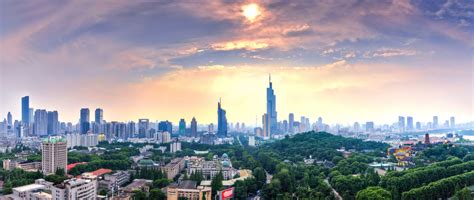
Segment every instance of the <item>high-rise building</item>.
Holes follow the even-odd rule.
[[[98,107],[95,111],[95,123],[98,124],[102,124],[103,122],[103,109],[99,108]]]
[[[414,126],[413,125],[413,117],[409,116],[407,116],[407,122],[406,120],[407,124],[407,127],[406,125],[407,130],[413,130]]]
[[[63,169],[66,173],[67,159],[67,143],[65,139],[61,137],[50,137],[43,140],[41,147],[42,151],[42,170],[45,175],[54,174],[57,169]]]
[[[48,134],[48,128],[47,130],[48,124],[48,115],[46,110],[42,109],[36,109],[34,117],[35,117],[34,128],[34,134],[37,136],[43,136]]]
[[[11,127],[13,124],[12,120],[12,116],[10,112],[8,112],[7,117],[7,125]]]
[[[290,133],[294,133],[294,115],[293,113],[289,113],[289,125],[288,129]]]
[[[276,97],[274,93],[274,91],[272,87],[271,77],[269,74],[269,87],[268,87],[266,92],[267,94],[267,99],[266,103],[267,107],[267,113],[268,120],[267,129],[269,130],[268,134],[269,136],[272,134],[277,133],[277,120],[276,101]]]
[[[138,122],[138,137],[141,138],[145,138],[147,134],[147,133],[149,130],[149,119],[139,119]]]
[[[288,131],[288,121],[287,120],[283,120],[282,126],[284,126],[282,128],[284,133],[287,133]]]
[[[158,126],[158,130],[162,132],[170,132],[168,133],[172,134],[172,123],[170,121],[166,120],[167,121],[163,121],[159,122]]]
[[[34,123],[34,108],[29,108],[29,123],[32,124]]]
[[[228,133],[227,127],[227,123],[226,112],[221,106],[221,100],[219,100],[218,105],[218,125],[217,136],[222,137],[227,137],[227,131]]]
[[[184,119],[180,119],[179,124],[179,135],[185,135],[186,133],[186,123]]]
[[[49,111],[47,114],[47,134],[50,135],[58,134],[59,133],[59,129],[58,112],[56,111]]]
[[[354,130],[352,131],[356,132],[360,132],[360,124],[357,122],[355,122],[353,126],[353,127]]]
[[[434,129],[439,128],[438,120],[438,116],[433,116],[433,121],[432,128]]]
[[[80,111],[80,132],[81,134],[85,134],[89,131],[90,127],[90,112],[89,108],[82,108]]]
[[[398,127],[400,132],[404,132],[405,130],[405,118],[403,116],[399,116],[398,119],[399,119],[398,122]]]
[[[135,122],[132,121],[128,123],[127,126],[127,131],[128,131],[127,133],[129,138],[134,138],[136,135],[136,126]]]
[[[266,113],[262,117],[262,125],[263,129],[262,132],[262,137],[265,139],[269,139],[270,135],[270,129],[269,131],[270,126],[268,125],[269,123],[269,118]]]
[[[450,126],[451,128],[455,128],[456,124],[455,123],[455,117],[453,116],[451,117],[450,118]]]
[[[21,98],[22,106],[22,123],[25,124],[30,124],[30,119],[29,100],[29,96],[25,96]]]
[[[197,122],[194,116],[191,121],[191,135],[192,137],[196,137],[198,136],[197,131]]]
[[[369,132],[373,132],[375,130],[374,127],[374,122],[370,121],[368,122],[366,122],[366,131]]]
[[[421,130],[421,123],[420,122],[416,122],[416,128],[417,130]]]

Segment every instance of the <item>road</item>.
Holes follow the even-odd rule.
[[[324,179],[324,182],[330,187],[332,191],[335,195],[336,199],[341,200],[343,200],[341,196],[339,194],[330,184],[328,180],[329,179]]]

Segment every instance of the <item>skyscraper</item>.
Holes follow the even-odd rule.
[[[42,109],[37,109],[35,112],[34,119],[35,117],[34,128],[34,134],[37,136],[43,136],[48,134],[47,128],[48,126],[48,115],[46,110]]]
[[[268,119],[268,125],[267,129],[269,130],[268,134],[269,136],[272,134],[277,132],[277,120],[276,101],[276,96],[275,96],[273,88],[272,89],[271,75],[269,75],[269,86],[267,89],[267,114],[266,112]]]
[[[56,111],[49,111],[47,114],[47,134],[50,135],[57,134],[59,133],[59,129],[58,112]]]
[[[179,135],[185,135],[186,133],[186,123],[184,119],[180,119],[179,124]]]
[[[42,149],[42,170],[45,175],[54,174],[57,169],[63,169],[66,173],[67,159],[67,141],[63,138],[50,137],[43,140],[41,147]]]
[[[262,117],[262,136],[264,139],[268,139],[270,135],[269,124],[269,118],[267,114],[264,114]]]
[[[89,131],[90,127],[90,113],[89,108],[82,108],[80,111],[80,132],[81,134],[85,134]]]
[[[162,132],[170,132],[168,133],[172,134],[172,123],[167,120],[165,121],[163,121],[159,122],[158,126],[158,130]]]
[[[7,117],[7,125],[11,127],[13,124],[12,120],[12,116],[10,112],[8,112]]]
[[[450,118],[450,126],[451,128],[455,128],[456,124],[455,126],[455,117],[453,116],[451,117]]]
[[[193,117],[191,123],[191,136],[193,137],[197,137],[197,122],[195,118],[196,117]]]
[[[149,130],[149,119],[139,119],[138,122],[138,137],[141,138],[145,138],[147,134],[147,133]]]
[[[218,105],[218,125],[217,136],[222,137],[227,137],[227,131],[228,133],[227,127],[227,123],[226,112],[221,106],[221,100],[219,100]]]
[[[399,116],[398,119],[399,119],[398,122],[398,127],[400,132],[404,132],[405,130],[405,118],[403,116]]]
[[[134,138],[136,134],[136,126],[135,122],[132,121],[128,123],[127,126],[127,133],[129,138]]]
[[[23,96],[21,100],[22,102],[22,122],[25,124],[30,124],[30,115],[29,111],[30,113],[29,106],[29,96],[24,96],[24,98]]]
[[[98,107],[95,111],[95,123],[98,124],[102,124],[103,122],[103,109],[99,108]]]
[[[438,122],[438,116],[433,116],[433,121],[432,128],[435,129],[439,127]]]
[[[293,113],[289,113],[289,125],[288,129],[290,133],[293,133],[294,131],[294,115]]]
[[[407,122],[406,120],[407,124],[407,130],[413,130],[414,126],[413,125],[413,117],[409,116],[407,116]]]

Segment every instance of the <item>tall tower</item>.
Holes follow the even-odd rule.
[[[30,117],[29,100],[29,96],[25,96],[21,98],[22,106],[22,122],[25,124],[30,124]]]
[[[197,122],[194,116],[191,121],[191,128],[190,126],[191,130],[191,136],[193,137],[197,137]]]
[[[271,79],[271,75],[269,75],[269,86],[267,89],[267,115],[268,120],[267,126],[269,127],[266,127],[268,131],[267,135],[268,135],[269,138],[271,135],[272,134],[277,132],[277,119],[276,102],[276,98],[272,85]]]
[[[103,109],[99,108],[98,107],[95,111],[95,123],[98,124],[102,124],[103,122]]]
[[[41,146],[42,150],[42,170],[45,175],[54,174],[57,169],[63,169],[66,173],[67,159],[67,143],[64,138],[50,137],[45,139],[44,139]]]
[[[184,119],[180,119],[179,124],[179,135],[185,135],[186,133],[186,123]]]
[[[89,108],[82,108],[80,111],[80,132],[81,134],[85,134],[89,131],[90,127],[90,113]]]
[[[220,137],[227,137],[227,123],[226,112],[221,106],[221,101],[219,98],[218,107],[218,126],[217,135]]]

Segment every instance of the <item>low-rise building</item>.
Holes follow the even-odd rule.
[[[212,189],[211,187],[201,186],[195,186],[197,185],[195,181],[185,180],[186,181],[182,181],[178,184],[175,183],[170,185],[166,188],[167,198],[169,200],[177,200],[180,198],[185,198],[189,200],[211,199],[211,195]]]
[[[100,180],[99,183],[99,188],[105,188],[109,191],[117,191],[119,187],[123,185],[128,182],[129,182],[130,178],[130,173],[127,171],[118,171],[112,174],[105,174],[103,180]]]
[[[55,185],[51,188],[51,192],[53,200],[95,200],[97,196],[96,181],[87,179],[71,179],[63,182],[63,183]]]
[[[204,178],[208,180],[211,179],[219,173],[222,172],[224,179],[227,180],[231,179],[237,174],[237,170],[232,167],[232,164],[228,156],[224,153],[220,159],[216,154],[212,161],[207,161],[201,157],[188,157],[187,171],[188,175],[199,172],[203,174]]]
[[[162,171],[163,171],[167,174],[167,178],[169,179],[173,179],[174,177],[180,173],[180,171],[184,169],[185,159],[183,158],[175,158],[169,163],[162,167]]]
[[[134,192],[132,191],[139,190],[140,190],[146,193],[148,193],[153,182],[152,180],[142,179],[134,179],[133,182],[123,188],[121,188],[121,193],[128,193],[130,194]]]

